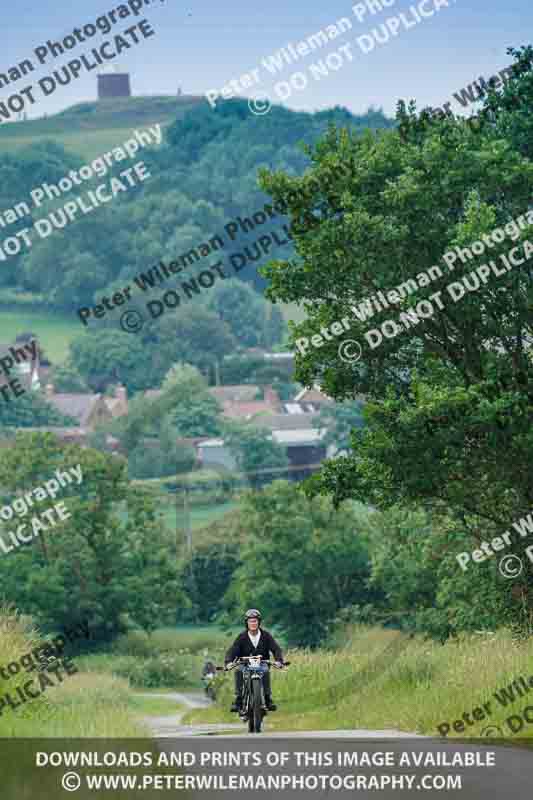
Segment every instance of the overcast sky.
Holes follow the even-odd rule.
[[[145,13],[157,34],[121,54],[116,63],[130,72],[134,95],[175,94],[179,85],[185,93],[200,94],[208,89],[221,88],[225,82],[259,66],[263,80],[259,88],[279,102],[272,89],[276,81],[286,80],[298,69],[309,75],[308,87],[285,101],[286,106],[300,110],[319,110],[339,104],[362,114],[370,105],[381,106],[392,116],[398,98],[416,98],[418,106],[439,105],[452,97],[453,93],[480,75],[487,78],[510,62],[506,47],[523,45],[533,18],[532,0],[449,0],[450,5],[406,31],[401,25],[399,35],[364,55],[356,43],[356,38],[403,11],[413,20],[407,9],[421,0],[397,0],[393,6],[360,22],[353,14],[351,0],[290,0],[272,0],[257,10],[243,0],[204,0],[197,3],[154,0]],[[64,0],[21,0],[5,3],[0,73],[33,55],[33,50],[50,38],[56,40],[121,4],[94,0],[78,3]],[[349,18],[354,28],[322,49],[302,59],[274,79],[261,65],[261,59],[291,42],[295,44],[344,16]],[[59,111],[74,103],[96,98],[96,70],[66,86],[62,86],[47,100],[38,92],[38,104],[30,108],[31,118]],[[26,79],[0,91],[0,100],[5,100],[13,92],[38,79],[142,18],[122,19],[109,35],[100,34],[69,52],[68,57],[51,61]],[[309,65],[346,43],[352,44],[354,59],[319,82],[310,77]],[[435,0],[427,0],[425,8],[431,8]],[[455,112],[461,108],[455,102],[452,107]]]

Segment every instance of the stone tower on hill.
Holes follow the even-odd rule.
[[[131,97],[131,89],[129,73],[121,71],[116,67],[111,70],[103,70],[97,75],[98,85],[98,100],[123,97]]]

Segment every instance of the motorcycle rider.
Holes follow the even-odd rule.
[[[205,693],[209,696],[210,689],[210,685],[215,677],[216,673],[216,669],[215,665],[208,657],[207,651],[204,651],[205,662],[203,666],[201,675],[204,685]],[[212,688],[210,692],[213,692]],[[214,698],[214,693],[212,695]]]
[[[259,655],[268,660],[271,651],[277,663],[283,665],[283,656],[281,648],[269,632],[261,628],[262,614],[256,609],[249,609],[246,613],[244,618],[246,630],[237,637],[225,655],[225,667],[236,659],[242,657]],[[239,712],[242,707],[243,682],[242,666],[235,668],[235,700],[231,708],[231,712]],[[263,674],[263,683],[267,710],[275,711],[277,707],[273,702],[272,696],[269,670]]]
[[[203,654],[205,659],[204,664],[202,670],[202,678],[208,675],[216,675],[216,668],[214,663],[209,659],[208,654],[208,650],[204,650]]]

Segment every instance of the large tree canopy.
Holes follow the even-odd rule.
[[[67,627],[73,619],[88,620],[96,638],[110,638],[126,628],[129,621],[149,631],[174,619],[178,605],[185,601],[178,584],[178,574],[174,555],[175,535],[163,525],[155,498],[138,486],[129,486],[124,460],[74,445],[64,445],[50,433],[17,434],[15,446],[3,452],[0,464],[0,483],[3,501],[11,503],[22,491],[30,491],[52,477],[57,469],[66,471],[68,466],[81,465],[82,482],[66,486],[57,499],[65,502],[70,518],[55,527],[42,531],[37,539],[0,559],[1,600],[15,604],[25,613],[32,614],[50,626]],[[28,517],[52,506],[55,501],[49,500],[28,512]],[[13,525],[3,522],[1,527],[13,531]]]
[[[241,563],[234,575],[225,600],[233,618],[237,618],[237,609],[258,606],[270,623],[281,626],[291,644],[317,646],[336,614],[343,606],[374,599],[366,584],[370,571],[365,541],[364,525],[358,514],[349,507],[334,512],[329,501],[317,497],[311,502],[286,481],[276,481],[262,492],[251,492],[246,495],[244,509],[247,526],[247,536],[240,553]]]
[[[349,317],[350,328],[297,356],[297,378],[308,385],[318,380],[327,393],[339,401],[363,394],[369,399],[366,411],[369,426],[352,435],[356,455],[330,463],[310,486],[313,492],[332,492],[337,503],[350,496],[383,507],[421,502],[461,519],[475,535],[488,537],[487,525],[497,533],[533,506],[533,369],[532,358],[533,248],[523,242],[533,238],[533,226],[524,218],[522,231],[505,225],[528,212],[533,184],[531,123],[526,122],[533,97],[532,53],[529,48],[516,54],[515,74],[501,93],[490,91],[479,126],[451,116],[438,118],[399,103],[398,129],[356,138],[347,131],[333,129],[311,152],[313,171],[297,179],[281,174],[262,173],[262,185],[277,200],[288,204],[297,256],[288,262],[274,261],[263,272],[271,280],[270,298],[303,303],[308,319],[293,327],[293,339],[309,337],[335,322]],[[442,309],[433,298],[432,313],[404,325],[398,336],[381,335],[381,344],[371,347],[365,333],[412,311],[440,290]],[[504,274],[490,276],[478,291],[466,291],[459,303],[452,300],[445,287],[493,260]],[[350,309],[380,291],[385,295],[411,279],[416,287],[361,321]],[[467,248],[497,228],[506,230],[504,239],[485,246],[485,254],[457,257],[450,269],[442,256],[456,247]],[[359,360],[349,361],[338,354],[339,342],[355,339],[363,349]],[[524,262],[504,272],[499,257],[518,245],[515,255]],[[438,264],[442,274],[424,282],[419,277]]]

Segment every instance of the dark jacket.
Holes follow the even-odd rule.
[[[283,656],[281,648],[269,632],[261,628],[261,636],[258,643],[257,648],[254,648],[247,631],[240,634],[226,653],[225,660],[225,665],[237,658],[249,656],[260,655],[268,659],[271,651],[276,661],[283,662]]]

